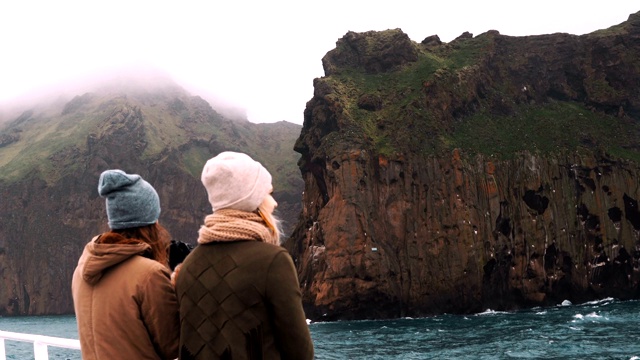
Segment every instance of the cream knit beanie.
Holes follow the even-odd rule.
[[[225,151],[207,161],[202,171],[201,180],[208,194],[208,198],[214,212],[221,209],[232,209],[251,212],[257,209],[272,189],[272,178],[268,171],[259,163],[244,153]]]

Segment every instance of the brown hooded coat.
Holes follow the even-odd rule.
[[[149,244],[105,244],[95,243],[96,238],[86,245],[73,276],[72,291],[83,360],[104,359],[175,359],[178,355],[179,331],[179,320],[177,299],[170,281],[170,270],[158,262],[142,256],[149,248]]]

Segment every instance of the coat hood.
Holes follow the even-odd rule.
[[[150,249],[150,245],[145,243],[135,244],[100,244],[95,242],[96,237],[86,245],[83,253],[78,263],[78,267],[81,272],[83,280],[91,284],[97,283],[101,278],[105,270],[130,258],[137,255],[143,254],[146,250]]]

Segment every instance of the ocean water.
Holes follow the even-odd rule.
[[[488,311],[472,315],[444,315],[426,318],[367,321],[320,322],[310,324],[317,359],[534,359],[617,359],[640,360],[640,301],[617,301],[612,298],[578,305],[564,305],[513,312]],[[38,334],[78,339],[74,316],[44,316],[0,318],[0,330]],[[6,341],[7,359],[33,359],[33,349],[31,344]],[[80,359],[79,351],[49,347],[49,359]]]

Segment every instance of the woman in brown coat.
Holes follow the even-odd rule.
[[[106,198],[106,207],[111,231],[94,237],[85,247],[73,276],[72,291],[83,360],[142,359],[174,359],[178,356],[179,320],[177,299],[170,281],[170,272],[167,262],[167,248],[170,242],[168,233],[157,222],[160,212],[159,198],[153,187],[138,175],[131,175],[119,170],[109,170],[101,173],[98,189],[100,195]]]
[[[271,176],[263,166],[245,154],[232,152],[224,152],[206,162],[202,174],[202,181],[207,191],[213,214],[207,216],[199,232],[198,245],[186,258],[177,277],[176,289],[180,306],[181,329],[180,360],[201,359],[287,359],[304,360],[313,358],[313,346],[301,301],[301,296],[296,270],[287,251],[279,245],[280,232],[273,212],[277,204],[271,195],[272,189]]]

